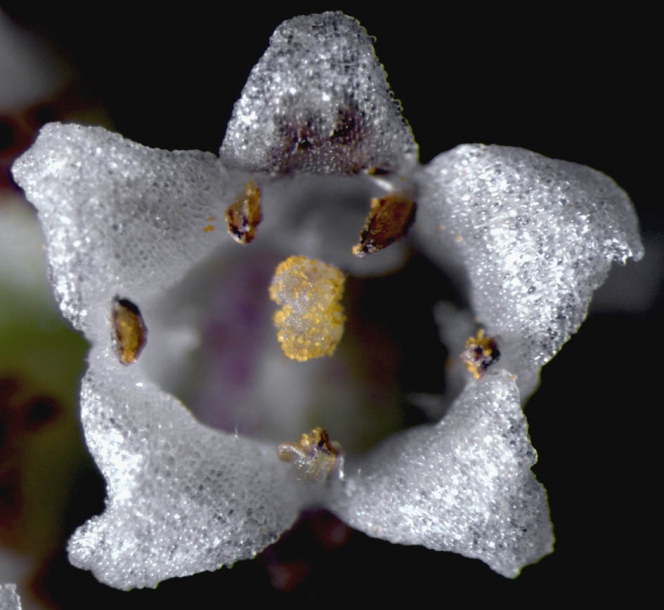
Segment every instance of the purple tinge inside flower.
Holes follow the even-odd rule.
[[[277,538],[307,505],[323,505],[357,529],[390,541],[452,551],[481,559],[502,575],[512,576],[551,551],[553,538],[544,489],[529,471],[535,459],[520,405],[538,384],[539,370],[581,324],[592,292],[604,279],[612,262],[642,256],[636,218],[627,195],[598,171],[513,148],[464,144],[422,166],[417,163],[417,148],[372,49],[371,39],[355,20],[336,12],[290,20],[278,28],[264,57],[253,70],[234,111],[219,157],[207,153],[153,151],[98,128],[50,124],[14,168],[15,177],[39,211],[47,240],[53,281],[64,315],[91,340],[90,365],[81,385],[82,418],[87,443],[108,484],[107,510],[78,529],[70,543],[70,560],[116,588],[139,587],[250,558]],[[449,392],[442,396],[443,354],[434,319],[451,355],[461,354],[478,321],[501,352],[474,380],[458,361],[447,377]],[[371,450],[361,451],[402,423],[402,407],[411,392],[433,423],[391,435]],[[327,356],[303,361],[287,358],[283,343],[301,339],[308,355],[312,336]],[[466,310],[440,303],[443,270],[469,306]],[[127,325],[120,334],[112,310],[125,305]],[[422,386],[399,371],[431,371]],[[347,451],[342,476],[335,440]],[[118,341],[136,363],[119,360]],[[295,256],[284,276],[274,270]],[[278,306],[288,310],[272,324]]]
[[[183,400],[200,421],[217,428],[278,442],[293,439],[319,424],[342,440],[344,449],[354,453],[365,450],[382,438],[408,424],[428,419],[412,398],[416,394],[440,395],[444,388],[445,349],[438,337],[433,305],[453,289],[440,270],[405,242],[374,256],[374,260],[359,260],[351,254],[352,244],[356,242],[368,207],[367,200],[357,195],[349,197],[346,185],[340,191],[331,180],[311,181],[312,185],[301,193],[295,187],[273,195],[268,179],[263,196],[266,219],[251,247],[231,247],[213,256],[165,294],[149,315],[150,341],[141,360],[151,379]],[[330,267],[334,277],[343,277],[343,286],[336,286],[338,302],[324,304],[334,312],[314,310],[314,316],[343,334],[334,336],[333,354],[326,353],[330,345],[322,342],[322,352],[311,354],[311,346],[302,341],[304,358],[286,357],[274,319],[283,310],[269,295],[280,267],[293,258],[302,258],[307,266]],[[290,268],[292,275],[313,288],[309,295],[301,284],[285,284],[281,291],[299,294],[302,302],[317,304],[323,302],[330,279],[322,275],[316,284],[299,265]],[[201,237],[229,242],[222,228],[221,235]],[[273,220],[277,213],[288,219],[275,226]],[[305,324],[301,335],[318,336]],[[357,271],[372,274],[363,278],[347,270]],[[308,255],[287,258],[293,251]]]

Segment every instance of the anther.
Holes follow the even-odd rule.
[[[368,216],[359,237],[359,242],[352,248],[352,252],[355,256],[360,257],[374,253],[385,248],[406,235],[415,218],[416,204],[410,197],[401,193],[391,193],[382,198],[373,198]]]
[[[112,336],[118,358],[121,364],[128,365],[135,363],[147,342],[147,329],[139,309],[133,302],[125,298],[114,297],[112,301],[111,314]]]
[[[484,336],[484,330],[480,328],[477,332],[476,336],[468,338],[463,351],[460,357],[467,369],[475,379],[479,379],[485,374],[489,367],[499,360],[500,356],[500,352],[495,338]]]
[[[240,244],[245,245],[251,242],[255,238],[257,228],[262,220],[262,210],[260,202],[261,194],[259,187],[252,181],[248,181],[244,186],[244,190],[226,210],[225,217],[229,234]]]
[[[297,470],[298,478],[311,481],[325,481],[336,468],[342,475],[343,456],[340,444],[335,441],[331,441],[326,430],[320,427],[316,427],[309,434],[303,434],[298,442],[293,443],[289,442],[283,443],[278,446],[277,453],[280,460],[293,464]]]

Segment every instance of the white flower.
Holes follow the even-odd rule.
[[[34,147],[15,164],[14,175],[39,213],[46,235],[53,283],[64,315],[91,340],[89,367],[81,386],[81,410],[86,441],[109,486],[106,511],[80,528],[69,543],[70,561],[117,588],[153,586],[164,579],[217,568],[253,556],[279,537],[306,505],[321,504],[357,529],[390,541],[452,551],[481,559],[501,575],[512,576],[551,551],[553,539],[544,490],[530,471],[536,455],[529,442],[521,405],[538,383],[539,370],[581,324],[593,290],[602,283],[612,262],[642,257],[636,217],[627,196],[607,177],[591,169],[513,148],[464,144],[420,167],[416,145],[387,84],[366,32],[352,19],[336,12],[288,20],[275,31],[268,50],[253,71],[232,116],[219,158],[210,153],[150,150],[99,128],[54,124],[43,129]],[[502,358],[477,379],[453,373],[451,386],[464,386],[438,423],[395,434],[362,455],[347,454],[343,472],[304,468],[304,478],[277,457],[277,444],[301,435],[314,395],[318,406],[328,403],[320,418],[338,421],[340,432],[327,428],[347,448],[344,424],[352,431],[358,391],[347,389],[348,367],[336,364],[343,356],[303,363],[286,360],[279,350],[268,315],[270,274],[277,262],[293,254],[323,261],[358,279],[393,272],[404,265],[409,247],[419,248],[464,289],[473,314],[442,305],[436,311],[451,353],[461,353],[473,315],[498,343]],[[365,258],[351,254],[372,199],[417,201],[417,215],[407,238]],[[247,249],[215,230],[228,209],[253,183],[259,188],[263,219]],[[225,320],[224,332],[238,341],[214,354],[214,371],[202,370],[211,362],[188,359],[210,331],[210,307]],[[215,409],[200,407],[201,420],[218,419],[224,431],[203,425],[176,397],[215,383],[213,374],[222,379],[212,395]],[[135,305],[148,334],[143,351],[132,345],[124,364],[118,356],[118,316],[127,316],[129,329],[140,330]],[[399,309],[418,294],[392,294],[382,299],[384,306]],[[236,207],[232,221],[239,236],[242,213]],[[309,459],[292,444],[293,463]],[[371,360],[382,355],[366,346]]]

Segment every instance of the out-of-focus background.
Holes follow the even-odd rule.
[[[601,605],[608,600],[636,607],[656,585],[651,554],[662,541],[661,512],[655,498],[662,399],[654,380],[659,376],[664,258],[664,212],[660,202],[662,157],[661,38],[655,13],[566,11],[553,4],[519,13],[499,7],[437,8],[435,15],[409,2],[397,10],[362,10],[349,3],[334,6],[358,18],[376,40],[376,49],[418,141],[423,163],[461,142],[482,142],[516,146],[597,168],[614,178],[632,197],[641,220],[647,252],[645,261],[619,270],[600,297],[580,332],[544,370],[542,387],[527,406],[531,437],[540,457],[535,473],[548,490],[557,541],[555,553],[510,582],[476,561],[420,548],[395,546],[354,532],[324,513],[313,514],[255,561],[238,563],[233,569],[165,582],[156,590],[122,593],[109,588],[67,563],[63,545],[72,529],[103,508],[104,486],[85,452],[76,418],[76,381],[82,370],[86,345],[57,318],[45,286],[39,253],[30,248],[39,235],[16,240],[21,215],[31,211],[11,182],[7,172],[12,159],[29,145],[41,123],[57,119],[105,125],[142,144],[169,149],[218,150],[235,100],[275,27],[287,17],[327,9],[319,2],[281,2],[264,13],[244,5],[202,8],[192,4],[152,10],[94,4],[71,11],[59,3],[37,8],[29,3],[0,2],[6,23],[0,22],[0,243],[0,582],[18,581],[27,608],[88,608],[110,603],[127,609],[158,605],[227,603],[238,593],[244,603],[291,601],[330,604],[432,600],[448,607],[480,607],[495,603],[557,609],[564,603]],[[24,28],[46,45],[39,55],[22,56],[23,32]]]

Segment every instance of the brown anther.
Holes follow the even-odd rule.
[[[369,213],[365,221],[364,227],[360,233],[359,242],[352,249],[353,255],[360,257],[377,252],[390,245],[404,236],[414,221],[416,206],[415,202],[408,196],[401,193],[391,193],[385,197],[372,199]]]
[[[475,337],[471,337],[467,339],[464,349],[460,357],[467,369],[475,379],[479,379],[485,374],[489,367],[499,360],[500,356],[500,352],[495,338],[489,337],[484,337],[484,329],[479,329]]]
[[[252,181],[248,181],[244,186],[244,190],[226,210],[225,217],[229,234],[239,243],[243,245],[249,244],[255,237],[257,228],[262,220],[262,210],[260,202],[261,194],[259,187]]]
[[[111,314],[112,336],[118,358],[121,364],[128,365],[135,363],[147,342],[147,328],[144,322],[139,309],[132,301],[124,298],[115,297],[112,302]]]
[[[280,444],[277,449],[278,458],[282,461],[292,463],[297,469],[299,479],[314,481],[324,481],[340,465],[343,458],[340,444],[335,441],[331,441],[326,430],[320,427],[316,427],[309,434],[303,434],[298,442],[292,443],[288,442]]]

